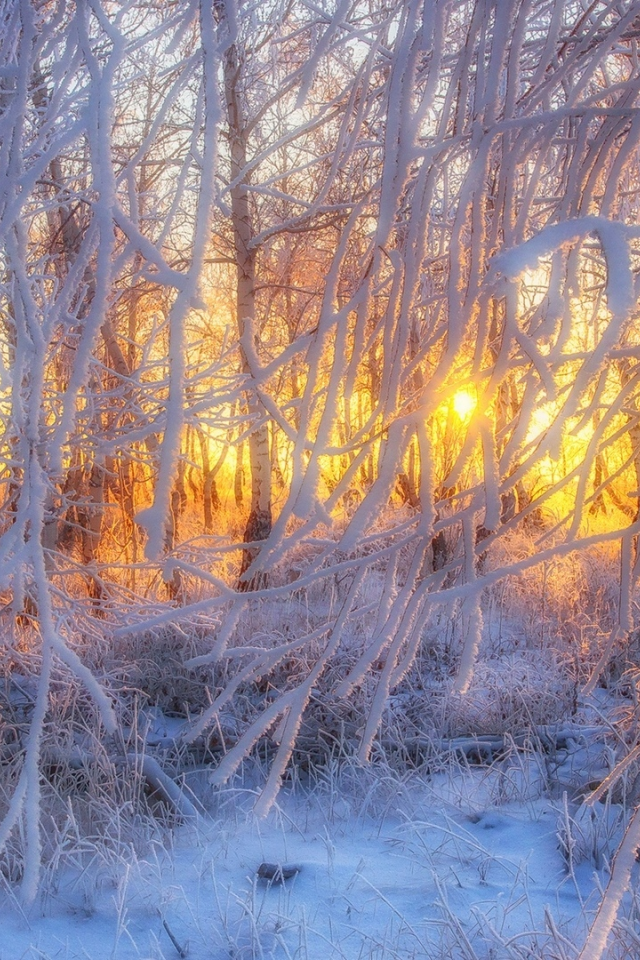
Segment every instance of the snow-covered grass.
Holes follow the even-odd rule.
[[[612,863],[638,797],[639,752],[634,748],[640,700],[632,659],[635,639],[619,650],[590,698],[580,693],[606,642],[613,602],[605,558],[577,557],[562,572],[537,569],[486,592],[478,664],[464,696],[454,686],[462,639],[457,609],[425,618],[415,661],[392,691],[367,764],[358,761],[358,744],[385,661],[373,659],[364,679],[346,699],[334,691],[366,649],[373,629],[366,601],[382,589],[374,571],[361,589],[362,616],[346,622],[339,651],[319,677],[307,705],[276,805],[264,821],[251,814],[278,746],[279,723],[267,724],[235,776],[220,788],[209,781],[220,759],[278,698],[306,679],[324,648],[316,631],[343,601],[347,585],[339,583],[282,598],[248,600],[224,660],[205,662],[216,632],[209,624],[167,623],[119,637],[94,618],[77,619],[78,652],[115,699],[122,731],[120,739],[103,733],[89,694],[56,662],[42,744],[43,880],[39,897],[28,908],[21,898],[24,828],[14,831],[0,862],[0,895],[4,921],[0,958],[133,958],[290,957],[569,960],[577,956],[609,881]],[[37,647],[22,629],[8,650],[1,696],[3,761],[0,767],[0,805],[6,810],[20,768],[23,739],[32,715],[38,664]],[[612,960],[637,950],[639,903],[627,894],[608,947]],[[299,865],[300,871],[280,885],[257,874],[262,862]],[[194,721],[218,698],[221,706],[200,737],[188,739]],[[599,785],[602,798],[587,802]]]
[[[7,886],[3,894],[3,939],[0,956],[45,960],[167,958],[182,955],[191,959],[268,957],[335,958],[529,958],[574,957],[600,899],[600,886],[607,881],[606,865],[567,860],[565,829],[577,819],[564,798],[557,802],[546,795],[541,768],[531,753],[482,768],[472,768],[453,761],[439,773],[418,772],[401,777],[380,759],[367,769],[351,763],[329,765],[310,782],[287,789],[266,821],[255,821],[250,814],[255,793],[250,783],[237,782],[210,797],[210,810],[199,822],[148,833],[143,842],[123,839],[109,853],[102,842],[61,843],[61,853],[39,900],[25,914]],[[256,873],[261,862],[297,865],[300,872],[283,883],[261,880]],[[635,936],[632,918],[622,923],[620,936]],[[608,821],[609,813],[604,807],[594,810],[593,821]]]
[[[574,958],[593,919],[629,812],[623,792],[589,808],[581,802],[598,770],[603,778],[614,760],[609,740],[590,737],[547,750],[532,741],[519,745],[505,737],[502,753],[483,764],[454,750],[410,764],[384,747],[382,736],[367,766],[344,754],[317,766],[292,764],[277,804],[266,820],[255,821],[251,808],[266,772],[257,754],[228,786],[212,790],[204,763],[185,771],[185,784],[206,808],[195,821],[181,822],[144,792],[134,767],[125,772],[99,754],[89,769],[49,771],[46,870],[40,898],[28,909],[22,906],[14,884],[19,878],[19,856],[4,861],[2,890],[3,934],[0,957],[45,960],[209,958],[457,958],[476,960]],[[150,752],[183,724],[147,707],[136,718]],[[631,899],[617,924],[611,957],[628,956],[621,945],[636,943],[638,904]],[[280,885],[257,877],[262,862],[297,865],[300,872]],[[579,712],[582,723],[596,720],[608,701],[604,696]]]

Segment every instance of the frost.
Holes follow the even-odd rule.
[[[635,306],[635,299],[629,242],[640,234],[637,228],[629,227],[625,224],[596,216],[588,216],[546,226],[536,235],[518,246],[499,254],[493,261],[493,270],[508,279],[516,280],[524,273],[535,269],[542,260],[583,242],[590,234],[597,234],[603,247],[607,268],[606,295],[610,312],[620,323],[626,319]],[[551,304],[553,313],[557,312],[556,304],[560,301],[556,287]]]
[[[636,327],[639,247],[637,78],[633,70],[637,29],[634,3],[585,6],[579,17],[566,2],[357,4],[351,2],[111,4],[12,4],[0,24],[0,572],[7,683],[23,657],[39,684],[11,770],[0,847],[19,846],[26,902],[37,896],[43,850],[44,747],[60,678],[91,701],[90,735],[104,737],[114,765],[127,760],[118,718],[137,711],[135,682],[148,682],[165,643],[185,641],[166,655],[173,674],[164,695],[189,716],[178,746],[204,754],[217,787],[265,750],[255,812],[272,810],[310,720],[322,710],[337,757],[364,761],[389,749],[388,704],[430,694],[435,675],[449,698],[442,711],[467,709],[486,646],[504,642],[502,598],[538,576],[532,644],[555,630],[571,647],[584,691],[595,694],[610,661],[633,642],[637,605],[640,463],[640,341]],[[582,562],[601,567],[615,554],[616,575],[577,609],[575,596],[549,628],[548,608]],[[187,817],[192,809],[152,757],[136,769]],[[589,960],[604,946],[620,898],[617,878],[586,948]]]
[[[578,956],[579,960],[600,960],[604,952],[623,897],[629,888],[631,873],[635,865],[637,852],[640,845],[640,812],[636,810],[629,823],[622,841],[615,856],[611,872],[611,877],[586,941]]]

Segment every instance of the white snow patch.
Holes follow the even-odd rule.
[[[411,784],[368,780],[358,797],[330,784],[298,797],[286,797],[266,821],[258,823],[247,814],[254,793],[228,790],[217,815],[195,827],[180,827],[167,847],[151,842],[146,851],[117,860],[95,855],[62,870],[26,917],[7,894],[2,902],[4,955],[42,960],[171,958],[177,954],[168,932],[191,959],[305,956],[309,960],[370,957],[449,956],[465,937],[480,956],[491,955],[512,936],[539,951],[548,912],[556,928],[577,943],[587,934],[582,901],[593,911],[599,899],[591,869],[569,875],[557,842],[558,808],[549,801],[526,796],[526,782],[520,799],[497,804],[493,771],[459,769]],[[257,867],[264,862],[300,865],[300,872],[280,885],[257,878]]]

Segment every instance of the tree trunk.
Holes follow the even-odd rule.
[[[179,532],[180,520],[187,505],[187,496],[184,483],[185,466],[184,461],[180,460],[178,466],[178,470],[171,496],[169,519],[165,530],[164,549],[165,554],[170,554],[175,548],[179,540]],[[168,597],[179,604],[186,602],[183,578],[179,569],[175,568],[171,572],[170,578],[165,581]]]
[[[242,97],[242,64],[236,44],[232,43],[224,53],[224,80],[231,163],[231,217],[237,274],[236,289],[236,319],[239,336],[242,371],[250,381],[251,371],[246,350],[246,343],[258,346],[255,310],[255,250],[252,245],[255,233],[248,195],[247,153],[248,143],[248,129]],[[244,534],[244,542],[254,546],[247,546],[243,551],[238,589],[248,590],[264,584],[266,573],[256,571],[257,579],[251,574],[251,569],[259,554],[258,542],[268,538],[272,525],[271,502],[271,470],[268,425],[262,406],[254,390],[249,386],[246,395],[247,408],[252,426],[248,437],[249,457],[251,476],[251,501],[249,517]],[[227,19],[225,2],[218,0],[216,10],[220,21]]]

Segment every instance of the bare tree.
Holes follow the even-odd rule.
[[[246,47],[239,53],[237,37],[233,35],[225,0],[216,4],[217,18],[229,34],[228,44],[224,52],[224,85],[230,166],[230,182],[229,187],[233,244],[237,274],[236,301],[236,319],[240,344],[242,371],[251,379],[251,371],[244,343],[250,343],[255,351],[259,341],[256,314],[255,294],[256,250],[254,246],[256,231],[249,198],[250,168],[248,162],[251,128],[245,113],[246,81],[244,73],[244,61],[252,52]],[[251,425],[248,439],[251,479],[251,505],[244,538],[249,543],[266,540],[272,528],[271,475],[268,422],[255,390],[250,388],[247,395],[247,408]],[[243,554],[240,585],[245,590],[249,582],[241,578],[251,565],[256,554],[254,550],[246,549]]]

